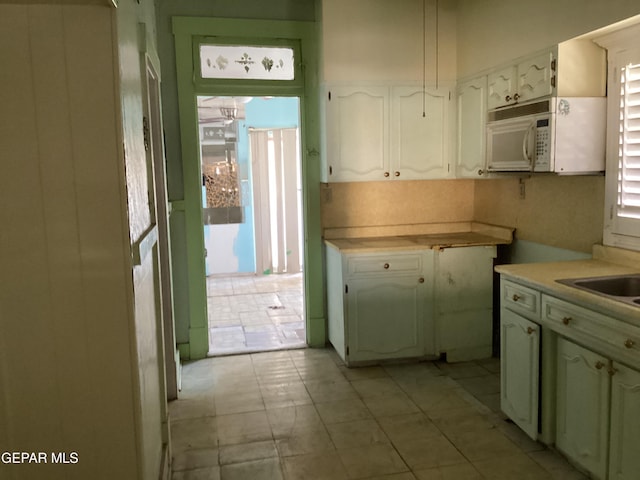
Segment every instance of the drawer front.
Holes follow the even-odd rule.
[[[592,311],[554,297],[543,295],[542,304],[543,320],[559,333],[567,337],[600,346],[604,353],[624,361],[632,362],[636,365],[640,364],[640,328],[628,324],[616,319]]]
[[[540,301],[541,296],[539,292],[529,288],[507,280],[502,280],[501,291],[501,306],[509,309],[531,319],[536,319],[540,318]]]
[[[421,274],[423,270],[423,254],[390,254],[388,255],[365,255],[349,256],[347,260],[347,269],[349,277],[386,275],[384,274],[412,273]]]

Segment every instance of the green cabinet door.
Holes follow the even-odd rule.
[[[501,310],[501,409],[510,418],[528,435],[535,440],[538,435],[539,387],[540,326],[507,309]]]
[[[556,429],[556,446],[572,460],[593,474],[596,478],[605,480],[607,471],[608,434],[609,424],[609,394],[610,390],[609,367],[609,360],[563,338],[558,338],[557,365],[557,406]]]
[[[640,473],[640,372],[614,362],[611,380],[611,410],[609,480],[628,480],[637,479]]]

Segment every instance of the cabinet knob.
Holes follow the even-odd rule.
[[[519,295],[515,294],[513,294],[512,299],[515,302],[519,301],[522,298]]]
[[[385,263],[383,266],[384,269],[389,269],[390,266],[389,263]]]
[[[480,177],[481,176],[484,174],[484,170],[480,169],[479,169],[477,173]]]
[[[562,323],[565,325],[569,325],[572,319],[571,317],[563,317],[562,319]]]
[[[506,101],[508,102],[512,100],[512,97],[509,95],[508,94],[505,98],[505,102]]]
[[[397,171],[393,174],[397,177],[401,176],[400,175],[400,172],[398,171]]]
[[[513,97],[514,101],[518,101],[520,97],[520,96],[517,92]]]
[[[531,335],[533,333],[537,330],[536,329],[532,327],[527,327],[527,334]]]
[[[418,281],[420,283],[424,283],[425,281],[424,277],[420,277]]]
[[[390,173],[389,175],[389,172],[384,172],[384,177],[389,177]]]
[[[611,366],[607,369],[609,375],[612,376],[616,374],[618,370],[615,368]]]
[[[624,342],[624,346],[627,348],[631,348],[635,345],[635,341],[631,340],[632,339],[628,339]]]
[[[597,361],[595,364],[595,368],[599,370],[601,370],[605,365],[606,364],[601,361]]]

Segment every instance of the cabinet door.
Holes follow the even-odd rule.
[[[438,334],[438,348],[440,352],[447,352],[447,361],[462,361],[490,357],[492,350],[492,316],[493,262],[496,252],[496,247],[479,246],[475,247],[447,248],[436,253],[436,283],[435,288],[436,310],[436,322]]]
[[[488,75],[488,88],[487,107],[489,110],[515,103],[514,96],[516,92],[516,66],[509,66],[509,67],[493,72]]]
[[[557,362],[557,406],[556,429],[556,446],[572,460],[600,479],[605,479],[607,471],[608,433],[609,423],[609,389],[608,360],[603,357],[560,337],[558,341]]]
[[[394,87],[392,91],[391,108],[391,138],[390,177],[398,179],[430,179],[447,177],[449,173],[449,124],[450,92],[446,89],[424,91],[420,88],[410,87]]]
[[[329,89],[327,97],[327,164],[329,181],[363,181],[384,179],[384,172],[388,171],[388,128],[389,100],[387,87],[336,87]]]
[[[611,417],[609,475],[609,480],[630,480],[638,478],[638,472],[640,472],[640,456],[637,451],[640,444],[640,373],[625,366],[613,363],[615,373],[612,377],[611,392]]]
[[[518,81],[517,92],[519,96],[518,101],[523,102],[529,101],[547,95],[551,95],[553,91],[552,82],[552,77],[554,73],[551,68],[553,58],[551,52],[548,52],[529,59],[518,64],[517,68],[518,76]]]
[[[533,439],[537,439],[538,433],[539,398],[539,360],[540,326],[507,309],[503,308],[501,312],[500,334],[501,344],[501,409],[510,418],[528,435]]]
[[[487,76],[482,77],[461,84],[458,89],[457,102],[458,113],[456,177],[461,178],[477,178],[485,172],[485,129],[487,109]]]
[[[416,275],[348,280],[347,297],[348,337],[348,357],[350,361],[361,361],[421,356],[423,352],[423,317],[426,282]]]

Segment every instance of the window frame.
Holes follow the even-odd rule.
[[[608,82],[606,161],[604,216],[603,241],[604,245],[636,250],[640,250],[640,219],[629,218],[618,215],[618,190],[620,169],[619,164],[619,139],[621,94],[620,87],[620,68],[632,62],[640,64],[640,46],[637,41],[640,36],[640,24],[635,24],[594,39],[594,41],[607,50],[608,58],[607,76]]]

